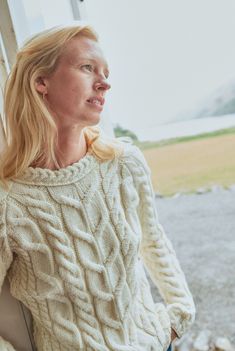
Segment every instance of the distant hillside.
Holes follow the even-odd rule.
[[[201,118],[213,116],[220,116],[230,114],[235,114],[235,80],[233,80],[220,87],[210,94],[210,95],[200,102],[198,104],[195,108],[187,111],[182,111],[182,114],[178,113],[176,120],[185,120],[197,118]]]
[[[206,99],[195,113],[194,118],[200,118],[212,116],[218,116],[235,113],[235,81],[232,81],[227,84],[222,86],[213,93]]]

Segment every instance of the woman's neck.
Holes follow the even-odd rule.
[[[60,167],[60,168],[64,168],[76,162],[77,162],[86,155],[88,151],[88,147],[86,138],[84,133],[83,130],[80,134],[74,135],[73,134],[73,138],[69,138],[63,135],[58,137],[58,148],[56,152],[55,153],[57,161]],[[37,162],[38,163],[34,163],[30,166],[36,168],[36,167],[45,168],[52,170],[55,170],[59,168],[52,162],[46,165],[45,167],[41,164]]]

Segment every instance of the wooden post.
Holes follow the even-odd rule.
[[[10,68],[15,60],[15,58],[17,50],[17,43],[15,34],[12,21],[10,12],[7,0],[0,0],[0,31],[8,62]]]
[[[7,0],[0,0],[0,10],[1,8],[0,15],[0,152],[4,146],[6,141],[5,134],[5,120],[3,112],[3,91],[5,82],[9,73],[10,68],[14,62],[17,50],[17,43],[10,12]]]

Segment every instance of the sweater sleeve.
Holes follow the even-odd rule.
[[[140,247],[140,256],[152,280],[157,287],[166,305],[171,321],[171,326],[180,338],[193,324],[195,317],[195,307],[193,299],[188,287],[185,276],[182,270],[171,242],[166,235],[163,226],[159,223],[158,216],[155,204],[155,196],[151,180],[151,172],[143,155],[139,148],[132,145],[133,150],[132,155],[133,160],[132,164],[135,165],[134,173],[133,177],[135,181],[139,196],[138,214],[140,219],[142,231],[142,235]]]
[[[2,197],[2,193],[0,188],[0,294],[1,292],[3,283],[7,273],[7,271],[13,259],[13,256],[8,242],[6,226],[5,213],[6,215],[6,203]],[[15,350],[11,344],[0,336],[0,351],[15,351]]]

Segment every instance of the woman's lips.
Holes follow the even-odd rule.
[[[95,97],[88,99],[87,102],[91,106],[101,111],[103,108],[104,100],[105,102],[104,98],[98,97]]]
[[[99,103],[95,101],[89,102],[91,101],[87,101],[87,102],[90,106],[91,107],[97,110],[102,111],[103,110],[103,106]]]

